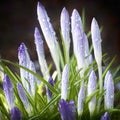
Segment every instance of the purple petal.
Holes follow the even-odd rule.
[[[104,116],[103,114],[100,120],[110,120],[110,117],[107,111],[106,113],[105,111]]]
[[[77,26],[78,26],[82,27],[80,28],[83,29],[82,26],[82,21],[80,16],[77,10],[75,8],[72,13],[71,22],[71,26],[72,32],[74,32],[74,28]]]
[[[76,27],[79,26],[83,33],[82,22],[81,18],[77,10],[75,8],[72,13],[71,22],[71,29],[73,41],[73,46],[75,55],[77,55],[76,50],[76,46],[75,42],[76,40],[74,39],[77,39],[75,35],[76,31]]]
[[[81,26],[77,26],[73,29],[75,29],[74,32],[75,30],[73,37],[74,41],[73,39],[74,45],[74,50],[76,51],[74,51],[76,59],[77,59],[78,68],[80,69],[84,67],[85,63],[85,40],[84,42],[85,37],[83,32],[80,27]]]
[[[88,83],[88,87],[87,92],[88,90],[88,96],[92,94],[94,91],[95,93],[96,87],[96,85],[97,81],[96,83],[97,78],[94,71],[92,70],[89,77]],[[96,107],[96,96],[92,96],[94,97],[89,101],[88,106],[89,104],[89,110],[91,115],[92,115]]]
[[[21,84],[22,83],[17,83],[17,88],[19,96],[25,107],[26,108],[28,109],[29,108],[29,104],[28,99]]]
[[[48,46],[50,50],[50,52],[54,62],[59,74],[60,74],[59,58],[59,55],[58,52],[59,54],[58,49],[58,44],[57,42],[55,33],[51,23],[50,24],[50,20],[44,7],[40,2],[38,2],[37,9],[38,20],[39,22],[43,33]]]
[[[63,38],[64,41],[67,48],[68,47],[69,49],[70,45],[70,19],[69,14],[65,7],[64,7],[61,13],[61,20],[60,18],[61,25],[61,31]]]
[[[22,119],[22,115],[20,111],[17,107],[13,107],[10,112],[10,120],[21,120]]]
[[[98,24],[95,18],[93,18],[91,26],[91,34],[94,51],[94,54],[97,64],[100,64],[101,66],[102,52],[101,43],[102,41],[99,28]]]
[[[9,109],[13,108],[14,106],[14,96],[12,84],[8,75],[5,75],[4,77],[3,86],[4,92],[7,102],[7,103],[9,107]]]
[[[38,81],[36,77],[35,79],[35,76],[33,74],[29,73],[29,77],[30,91],[32,93],[30,93],[34,98],[35,94],[35,93],[37,82]],[[34,72],[36,72],[35,66],[33,62],[31,60],[30,63],[29,69]]]
[[[48,87],[47,90],[48,101],[50,101],[52,97],[52,93]],[[53,86],[54,86],[54,82],[52,77],[50,77],[48,81],[49,84]]]
[[[19,48],[18,49],[18,54],[19,64],[27,68],[29,68],[30,63],[31,59],[30,61],[30,56],[29,55],[26,47],[24,43],[21,43]],[[29,76],[28,78],[29,74],[30,73],[22,68],[20,68],[20,74],[22,81],[23,84],[27,91],[30,92],[29,89],[30,89],[27,81],[25,80],[28,80]]]
[[[18,49],[18,54],[19,64],[26,67],[29,65],[27,65],[30,60],[29,53],[28,55],[27,48],[24,43],[21,43],[19,48]]]
[[[42,73],[44,78],[47,80],[48,80],[50,75],[49,75],[47,63],[45,59],[45,57],[43,45],[43,41],[39,31],[37,27],[36,26],[34,35],[35,39],[36,50],[37,52],[38,58],[41,70]]]
[[[63,99],[61,99],[59,105],[59,110],[61,117],[62,120],[76,120],[76,112],[75,108],[74,101],[67,102]]]
[[[83,112],[84,106],[85,92],[85,87],[83,86],[81,86],[78,96],[78,115],[81,116]]]
[[[44,50],[43,41],[40,33],[37,27],[36,26],[34,33],[35,40],[36,48],[38,54],[38,58],[40,56],[41,57],[45,57],[44,54]]]
[[[56,39],[55,33],[53,29],[52,24],[51,25],[50,20],[44,7],[40,2],[38,2],[37,9],[37,13],[39,22],[42,30],[47,43],[48,43],[48,46],[51,47],[52,46],[53,47],[55,43]],[[51,45],[49,43],[50,41]]]
[[[67,100],[65,99],[67,99],[68,87],[69,76],[69,72],[68,65],[66,64],[63,70],[62,77],[61,91],[61,99]]]

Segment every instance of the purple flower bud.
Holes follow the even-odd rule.
[[[97,78],[94,71],[92,70],[89,77],[88,84],[88,88],[87,90],[88,92],[87,91],[88,95],[89,97],[94,91],[95,93],[96,87],[96,82]],[[92,115],[94,113],[96,106],[96,96],[94,96],[89,102],[88,104],[90,113]]]
[[[22,119],[22,115],[20,111],[17,107],[13,107],[10,112],[10,120],[21,120]]]
[[[8,106],[10,110],[14,107],[14,96],[12,84],[8,75],[6,75],[4,76],[3,87],[4,92],[7,102]]]
[[[77,59],[78,69],[84,68],[85,66],[85,43],[84,38],[85,40],[84,36],[85,38],[84,34],[81,29],[80,26],[77,26],[73,29],[75,29],[74,32],[75,30],[73,37],[74,41],[73,39],[74,45],[75,46],[74,49],[76,51],[74,51],[76,59]]]
[[[71,22],[71,29],[73,41],[73,45],[74,51],[75,56],[77,56],[76,49],[75,39],[77,39],[75,35],[76,31],[75,27],[76,28],[78,25],[82,31],[83,33],[82,22],[81,18],[77,10],[75,8],[72,13]]]
[[[94,54],[97,64],[100,64],[101,66],[102,54],[101,43],[102,41],[99,28],[98,24],[95,18],[93,18],[91,26],[91,34],[94,51]]]
[[[63,99],[61,99],[59,105],[59,110],[61,117],[62,120],[76,120],[76,112],[75,108],[74,101],[67,102]]]
[[[88,54],[90,54],[89,47],[88,39],[85,33],[84,34],[84,44],[85,48],[84,46],[85,50],[85,68],[89,68],[87,67],[92,63],[91,60],[91,56],[93,56]]]
[[[114,84],[112,76],[110,72],[108,71],[105,77],[104,84],[105,93],[104,97],[104,101],[105,109],[112,109],[114,105]]]
[[[22,83],[17,83],[17,88],[19,96],[25,107],[28,111],[30,111],[29,108],[29,102],[27,97],[21,84]]]
[[[37,9],[38,20],[40,24],[42,30],[47,43],[50,48],[51,48],[52,46],[53,48],[56,43],[56,38],[54,30],[51,23],[50,24],[50,20],[44,7],[40,2],[38,2]],[[50,43],[52,44],[49,44]]]
[[[38,54],[38,58],[40,56],[41,57],[45,57],[44,53],[44,49],[43,42],[41,35],[37,27],[35,27],[34,36],[35,40],[36,48]]]
[[[24,43],[21,43],[19,48],[18,49],[18,54],[19,64],[26,67],[28,66],[30,59],[29,55],[27,51],[27,48]]]
[[[50,101],[52,97],[52,93],[48,87],[47,89],[47,93],[48,101]],[[53,86],[54,86],[54,82],[52,77],[50,77],[48,81],[49,84]]]
[[[61,20],[60,18],[61,26],[61,31],[62,35],[66,48],[66,50],[67,48],[69,53],[70,41],[70,19],[69,14],[65,7],[64,7],[61,13]]]
[[[107,111],[106,113],[105,111],[104,115],[102,115],[100,120],[110,120],[110,117]]]
[[[56,67],[60,75],[59,57],[59,55],[58,52],[59,54],[58,49],[58,44],[57,42],[55,33],[51,23],[50,24],[50,20],[44,7],[40,2],[38,2],[37,9],[38,20],[39,22],[43,33],[48,46],[50,50],[50,52]]]
[[[36,86],[38,81],[36,77],[35,79],[35,76],[33,74],[29,73],[28,78],[29,76],[29,80],[30,92],[30,96],[31,94],[34,98],[35,94]],[[33,62],[31,60],[30,62],[29,69],[34,72],[36,72],[35,66]]]
[[[85,87],[83,86],[81,86],[78,96],[78,115],[81,116],[83,112],[84,105],[85,93]]]
[[[73,33],[76,26],[80,26],[83,31],[82,25],[82,21],[80,16],[77,10],[75,8],[72,13],[71,20],[71,25],[72,33]]]
[[[18,55],[19,63],[20,65],[25,67],[28,68],[29,68],[30,63],[30,59],[29,55],[27,51],[27,49],[24,43],[21,43],[20,47],[18,49]],[[29,74],[28,71],[24,70],[25,69],[20,68],[20,74],[22,81],[23,84],[27,91],[29,92],[29,88],[30,89],[27,81],[28,79]]]
[[[68,87],[69,76],[69,72],[68,65],[66,64],[63,70],[62,77],[61,91],[61,99],[67,100],[65,99],[67,99]]]
[[[45,58],[44,50],[43,45],[43,41],[39,31],[37,27],[36,26],[34,34],[35,40],[36,49],[37,53],[40,66],[41,70],[42,73],[45,79],[48,80],[50,75],[49,76],[48,68]]]

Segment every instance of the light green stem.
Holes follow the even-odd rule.
[[[98,69],[99,81],[99,91],[100,89],[99,94],[100,95],[102,93],[103,87],[102,72],[102,65],[100,64],[98,65]],[[98,113],[99,112],[102,98],[101,95],[99,99],[98,99],[97,112]]]

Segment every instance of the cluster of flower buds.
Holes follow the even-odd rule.
[[[66,64],[63,69],[62,74],[61,73],[60,59],[58,45],[55,33],[49,18],[45,9],[43,5],[38,1],[37,10],[38,20],[45,39],[56,67],[58,75],[58,79],[60,80],[61,88],[61,98],[59,104],[59,110],[62,120],[76,120],[76,114],[81,117],[84,111],[84,105],[86,98],[90,96],[97,91],[97,82],[99,82],[98,87],[100,95],[104,90],[104,106],[105,110],[112,109],[114,106],[114,85],[113,81],[112,74],[108,71],[106,75],[105,74],[104,85],[102,78],[102,64],[101,66],[102,58],[101,39],[99,27],[97,21],[93,18],[91,26],[91,35],[94,52],[95,61],[96,61],[98,69],[98,78],[93,68],[88,72],[86,76],[88,76],[86,82],[84,79],[85,71],[92,62],[91,57],[92,59],[92,55],[89,49],[89,44],[87,36],[84,32],[81,17],[76,9],[73,10],[71,18],[71,24],[70,21],[70,17],[68,12],[66,8],[63,8],[60,19],[61,33],[64,43],[66,59]],[[21,43],[18,51],[18,55],[20,70],[21,84],[19,81],[16,85],[17,91],[20,98],[28,114],[31,112],[31,108],[26,92],[32,97],[36,97],[35,96],[36,89],[40,82],[37,79],[33,74],[23,68],[27,68],[35,73],[36,73],[35,65],[30,58],[27,48],[24,43]],[[69,64],[70,54],[70,24],[71,26],[71,32],[72,36],[74,53],[77,63],[76,67],[80,70],[79,79],[81,79],[80,85],[77,96],[77,107],[75,107],[75,101],[71,100],[69,102],[69,84],[70,74],[69,76],[70,70]],[[54,80],[50,75],[45,57],[44,48],[42,37],[37,27],[36,27],[34,32],[36,51],[37,51],[38,59],[43,77],[50,85],[54,87]],[[8,75],[4,76],[3,86],[4,92],[8,106],[8,108],[10,111],[11,120],[22,120],[22,114],[18,108],[15,103],[14,92],[12,84]],[[96,99],[96,93],[91,98],[88,103],[89,112],[91,117],[97,108],[97,103],[99,109],[101,102],[101,98]],[[46,85],[46,93],[49,103],[52,98],[52,92]],[[101,117],[101,120],[111,120],[107,112]]]

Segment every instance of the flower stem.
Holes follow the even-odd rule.
[[[102,74],[102,65],[100,64],[98,64],[98,68],[99,82],[99,95],[101,95],[103,89],[103,85]],[[100,96],[98,100],[97,113],[99,112],[102,98],[102,96]]]

